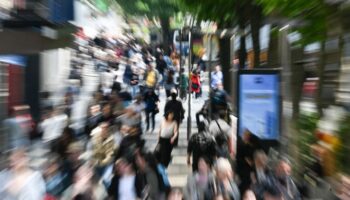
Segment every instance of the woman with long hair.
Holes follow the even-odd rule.
[[[161,164],[165,167],[167,168],[170,162],[171,158],[171,154],[174,144],[176,138],[178,134],[177,128],[178,129],[177,123],[174,119],[174,113],[172,112],[168,112],[164,114],[164,119],[160,126],[159,133],[159,144],[158,159]]]

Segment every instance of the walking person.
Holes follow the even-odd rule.
[[[201,89],[201,85],[200,76],[198,72],[196,71],[198,70],[194,70],[192,73],[191,80],[191,92],[195,94],[195,98],[197,99],[200,95]]]
[[[183,67],[180,71],[180,97],[182,100],[186,100],[188,89],[188,77],[185,73]]]
[[[172,112],[166,112],[164,116],[164,119],[160,126],[159,133],[159,146],[160,144],[157,154],[158,160],[163,166],[167,168],[171,160],[171,153],[174,146],[174,144],[178,134],[178,128],[177,123],[174,117],[174,113]]]
[[[187,182],[185,189],[185,192],[184,192],[186,199],[195,200],[204,200],[204,197],[205,191],[208,187],[210,182],[214,180],[215,178],[211,169],[211,162],[210,160],[204,157],[200,157],[198,162],[197,165],[198,170],[188,177]]]
[[[158,81],[159,83],[160,76],[159,72],[155,69],[154,68],[151,63],[148,63],[147,65],[147,69],[144,76],[145,86],[146,88],[155,90],[158,86]]]
[[[218,65],[217,65],[214,72],[211,72],[211,81],[210,86],[211,84],[212,89],[217,89],[218,84],[223,83],[223,74],[221,70],[221,67]]]
[[[130,78],[131,94],[133,99],[135,99],[135,98],[139,92],[139,76],[138,71],[136,67],[137,66],[133,66],[132,71],[131,80]]]
[[[166,92],[166,97],[169,98],[171,94],[171,90],[176,87],[174,77],[174,71],[172,70],[168,70],[166,78],[164,83],[164,87]]]
[[[211,164],[212,165],[216,156],[216,145],[214,137],[211,136],[206,129],[205,124],[204,122],[199,122],[198,125],[198,133],[192,135],[189,141],[187,149],[187,164],[190,165],[191,163],[191,155],[192,157],[192,171],[194,172],[198,170],[198,163],[200,158],[204,156],[208,159],[210,165]]]
[[[154,91],[154,90],[149,89],[145,94],[144,97],[144,101],[146,105],[145,111],[146,117],[146,132],[148,132],[151,127],[151,133],[153,133],[155,126],[155,117],[159,110],[158,103],[159,105],[159,98]]]
[[[169,100],[166,104],[164,109],[164,113],[172,112],[174,115],[174,120],[176,121],[178,129],[176,130],[180,131],[179,130],[180,125],[184,118],[184,115],[185,111],[182,105],[182,102],[178,100],[177,99],[177,93],[175,89],[174,88],[171,92],[171,100]],[[175,143],[174,145],[177,146],[178,140],[178,138],[176,138]],[[179,135],[179,133],[176,134]]]

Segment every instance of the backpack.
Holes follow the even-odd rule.
[[[216,123],[220,131],[220,132],[215,138],[215,140],[218,146],[220,147],[226,143],[227,141],[227,137],[221,128],[221,127],[218,122],[219,121],[215,120]]]

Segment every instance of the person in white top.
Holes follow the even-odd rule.
[[[160,145],[158,150],[158,160],[164,167],[168,167],[169,164],[171,159],[171,154],[174,144],[176,138],[178,134],[177,128],[178,129],[177,123],[174,119],[174,113],[172,112],[166,112],[164,116],[165,118],[161,124],[159,131],[159,140],[158,145]]]
[[[41,173],[37,171],[33,171],[29,166],[29,160],[24,149],[17,149],[12,152],[9,159],[10,166],[9,169],[4,170],[0,172],[0,181],[1,185],[0,190],[0,199],[9,200],[23,200],[21,199],[30,200],[35,200],[44,199],[46,191],[45,186],[45,182],[43,178]]]
[[[68,116],[62,112],[62,108],[59,108],[54,111],[53,110],[52,116],[46,119],[42,122],[41,121],[40,127],[43,133],[43,134],[42,138],[44,142],[49,142],[61,136],[63,132],[63,129],[67,126],[68,120]]]

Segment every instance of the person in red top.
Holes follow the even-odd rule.
[[[191,81],[191,92],[194,93],[195,93],[195,98],[198,98],[200,96],[201,86],[200,80],[200,76],[197,70],[195,70],[192,72]]]

